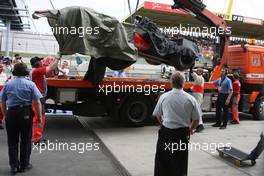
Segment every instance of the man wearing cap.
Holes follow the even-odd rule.
[[[6,83],[1,93],[1,106],[2,112],[5,116],[8,144],[8,148],[9,162],[11,169],[11,174],[16,174],[18,171],[23,172],[33,167],[30,163],[30,158],[32,146],[32,141],[31,143],[32,135],[32,120],[33,116],[32,109],[32,103],[35,108],[37,113],[37,120],[40,121],[41,111],[41,106],[40,99],[42,96],[34,83],[26,79],[25,76],[28,76],[29,72],[25,63],[19,63],[15,64],[13,72],[14,79],[13,79]],[[18,158],[18,152],[21,155]],[[20,152],[19,151],[19,142],[20,144]]]
[[[35,110],[33,107],[34,114],[33,121],[33,129],[32,142],[36,143],[40,143],[42,141],[43,137],[43,133],[45,122],[46,117],[45,114],[45,110],[44,106],[45,102],[45,97],[47,93],[47,84],[46,75],[53,71],[57,68],[59,60],[60,59],[56,59],[48,66],[43,66],[42,61],[43,58],[36,57],[32,57],[30,61],[32,67],[31,78],[32,80],[36,85],[39,90],[43,96],[42,100],[41,98],[42,108],[42,115],[41,119],[42,123],[40,125],[37,121]]]

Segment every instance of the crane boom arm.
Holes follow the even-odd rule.
[[[194,14],[197,19],[203,22],[211,27],[221,27],[226,30],[227,26],[225,21],[221,18],[211,12],[205,8],[206,6],[199,0],[174,0],[174,4],[175,3],[172,7],[172,9],[181,9],[185,10]]]
[[[206,9],[206,7],[202,2],[201,0],[174,0],[174,4],[171,9],[183,9],[183,10],[188,12],[194,14],[197,19],[203,22],[207,25],[211,27],[222,28],[226,33],[227,31],[227,26],[225,21],[221,18]],[[216,80],[220,75],[221,74],[219,70],[226,64],[228,53],[227,55],[228,49],[228,38],[229,36],[225,33],[217,35],[220,37],[220,50],[219,55],[221,59],[221,65],[216,69],[212,72],[211,76],[210,81]]]

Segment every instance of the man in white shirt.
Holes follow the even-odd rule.
[[[154,176],[186,176],[188,168],[188,146],[190,134],[193,134],[194,130],[197,126],[201,117],[201,111],[199,105],[194,97],[189,94],[183,90],[184,78],[180,72],[177,72],[171,76],[171,80],[173,88],[171,91],[165,93],[160,97],[156,106],[154,110],[153,115],[157,118],[161,125],[156,150],[155,163]]]
[[[194,80],[194,84],[192,88],[192,95],[194,96],[198,103],[200,107],[201,107],[201,106],[203,102],[204,85],[204,81],[205,83],[203,76],[203,69],[201,68],[197,68],[196,72],[192,72],[192,69],[191,72],[191,76],[192,76]],[[196,132],[202,132],[200,131],[204,130],[203,122],[202,117],[201,117],[199,121],[199,124],[197,128],[196,127]]]

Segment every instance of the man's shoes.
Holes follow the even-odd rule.
[[[220,127],[221,125],[217,123],[213,125],[211,126],[213,127]]]
[[[204,128],[203,124],[202,124],[198,125],[198,126],[195,131],[196,132],[198,133],[204,130]]]
[[[12,174],[10,175],[14,175],[20,170],[16,167],[11,167],[10,173]]]
[[[3,130],[4,128],[3,124],[0,124],[0,130]]]
[[[239,124],[239,122],[235,120],[233,120],[229,123],[234,124]]]
[[[218,129],[222,129],[220,130],[225,129],[227,128],[225,127],[227,126],[223,125]]]
[[[23,172],[31,170],[33,168],[32,164],[29,164],[25,167],[21,167],[19,171],[19,172],[23,173]]]

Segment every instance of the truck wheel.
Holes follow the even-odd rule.
[[[253,113],[254,118],[257,120],[264,120],[264,96],[263,96],[259,98],[258,98],[255,103]]]
[[[120,113],[122,121],[131,126],[143,126],[147,120],[148,119],[151,117],[152,110],[151,101],[147,98],[142,95],[143,96],[132,96],[125,100],[124,104],[121,106]]]

